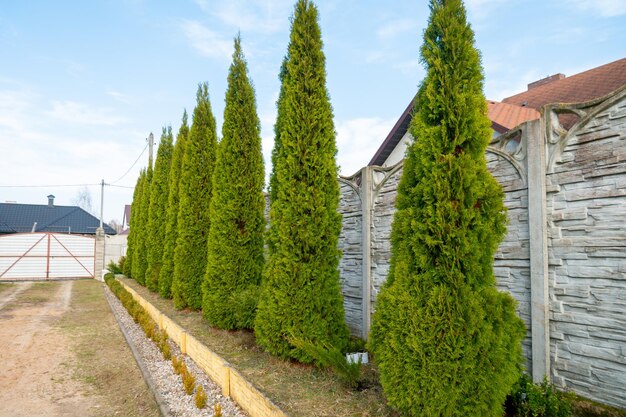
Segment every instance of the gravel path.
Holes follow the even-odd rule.
[[[219,387],[209,379],[206,375],[186,354],[184,358],[188,370],[196,377],[196,383],[202,385],[208,398],[206,407],[201,410],[196,407],[193,395],[187,395],[184,390],[180,376],[175,374],[170,361],[165,361],[160,351],[151,339],[147,338],[143,330],[132,318],[114,294],[105,286],[105,292],[113,308],[113,312],[118,318],[121,324],[125,329],[136,348],[160,395],[166,404],[172,416],[182,417],[214,416],[214,404],[220,404],[222,409],[222,417],[246,417],[245,413],[238,408],[229,398],[222,395]],[[181,352],[177,345],[169,341],[172,354],[181,357]]]

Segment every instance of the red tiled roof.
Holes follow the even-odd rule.
[[[543,105],[557,103],[579,103],[589,101],[606,95],[626,85],[626,58],[618,60],[568,77],[562,78],[531,88],[526,91],[501,100],[505,103],[528,107],[540,110]]]
[[[492,128],[499,133],[503,133],[513,128],[526,121],[537,119],[540,117],[540,113],[536,110],[532,108],[519,106],[511,104],[487,100],[488,108],[488,116],[492,123]]]
[[[541,116],[539,112],[543,105],[558,103],[581,103],[605,96],[614,91],[626,85],[626,58],[618,60],[569,77],[559,74],[531,83],[528,91],[506,98],[501,102],[488,101],[488,116],[492,123],[492,128],[499,133],[503,133],[526,121],[537,119]],[[378,150],[368,165],[382,165],[407,131],[413,114],[411,102]],[[575,121],[574,117],[566,114],[562,122],[565,128],[569,128]]]

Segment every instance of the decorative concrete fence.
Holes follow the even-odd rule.
[[[493,141],[485,154],[489,169],[503,186],[509,220],[508,233],[495,256],[494,265],[498,286],[512,294],[518,302],[517,312],[529,329],[523,347],[528,369],[536,382],[546,375],[558,386],[610,405],[626,408],[626,86],[609,96],[588,103],[569,105],[551,105],[544,107],[541,119],[525,123]],[[390,168],[368,166],[352,177],[340,179],[343,226],[339,244],[343,254],[340,264],[346,319],[353,334],[367,338],[377,295],[389,272],[390,246],[389,239],[398,183],[402,173],[402,163]]]

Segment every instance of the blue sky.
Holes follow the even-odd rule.
[[[268,172],[279,83],[277,76],[287,45],[294,0],[185,0],[175,1],[123,0],[66,1],[24,0],[4,3],[0,8],[0,143],[3,158],[0,167],[0,201],[45,204],[47,194],[54,194],[58,205],[70,205],[83,187],[9,187],[5,186],[91,184],[116,181],[125,173],[145,148],[147,134],[153,131],[158,142],[163,125],[171,125],[176,133],[184,108],[193,113],[197,84],[207,80],[220,135],[228,66],[231,58],[233,38],[239,30],[256,92]],[[334,110],[341,174],[350,175],[366,164],[408,104],[425,72],[418,61],[422,32],[428,21],[427,1],[319,0],[318,5],[327,62],[327,85]],[[525,90],[528,83],[558,72],[570,75],[625,57],[626,53],[626,0],[468,0],[465,5],[482,54],[487,98],[497,100]],[[132,202],[132,188],[105,187],[104,220],[121,219],[124,204]],[[133,187],[140,168],[148,163],[145,152],[136,165],[114,185]],[[95,212],[99,214],[100,186],[89,186]]]

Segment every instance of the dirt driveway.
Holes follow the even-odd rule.
[[[35,416],[158,416],[158,411],[150,393],[106,303],[101,283],[90,280],[53,282],[0,284],[0,417]]]

